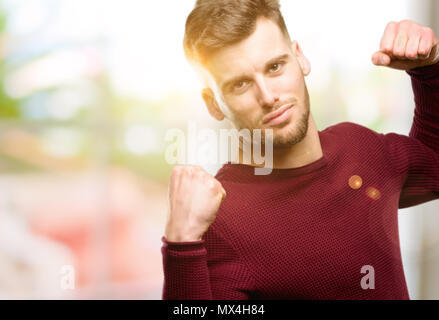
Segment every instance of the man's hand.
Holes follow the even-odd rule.
[[[170,181],[169,190],[169,206],[168,219],[165,232],[165,237],[168,241],[175,242],[188,242],[201,240],[203,235],[216,218],[216,215],[222,201],[224,200],[226,193],[219,181],[199,167],[189,166],[176,166],[173,170]]]
[[[439,52],[438,47],[439,41],[434,32],[431,28],[425,27],[409,20],[404,20],[400,22],[390,22],[386,27],[380,45],[380,50],[372,55],[372,63],[378,66],[386,66],[395,69],[404,70],[408,70],[420,67],[431,65],[439,62]]]

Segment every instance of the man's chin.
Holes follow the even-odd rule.
[[[275,129],[273,132],[273,148],[277,149],[288,148],[293,146],[301,142],[306,137],[308,130],[308,119],[303,118],[301,122],[292,124],[283,128],[279,129]]]

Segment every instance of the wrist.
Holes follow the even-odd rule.
[[[409,75],[417,79],[422,80],[429,80],[437,78],[439,75],[439,62],[436,63],[431,65],[428,65],[423,67],[419,67],[412,69],[406,71]]]
[[[168,242],[194,242],[202,240],[202,234],[195,232],[190,232],[179,230],[175,230],[171,228],[167,227],[165,231],[165,237]]]
[[[180,243],[187,242],[194,242],[201,241],[202,239],[202,237],[195,237],[187,235],[176,235],[170,234],[172,235],[165,234],[165,239],[169,242],[182,242]]]

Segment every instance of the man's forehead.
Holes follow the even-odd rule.
[[[259,19],[254,33],[239,43],[229,46],[218,51],[212,55],[207,63],[207,68],[219,85],[231,77],[234,77],[240,74],[253,72],[260,68],[264,68],[266,63],[279,56],[289,52],[289,43],[277,24],[267,19]]]

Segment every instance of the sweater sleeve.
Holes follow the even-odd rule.
[[[404,208],[413,206],[427,202],[439,198],[439,154],[415,138],[394,133],[390,133],[382,136],[384,140],[386,150],[388,153],[390,164],[396,176],[401,179],[402,185],[399,201],[399,208]]]
[[[409,136],[417,139],[429,147],[437,153],[439,153],[439,63],[435,64],[435,65],[418,68],[408,71],[407,72],[411,77],[412,86],[414,94],[416,107],[415,108],[413,121]]]
[[[403,178],[403,185],[400,196],[399,207],[404,208],[419,204],[439,198],[439,64],[415,69],[406,72],[411,76],[416,106],[415,109],[413,123],[408,137],[392,133],[384,136],[387,149],[390,154],[391,164],[397,174]]]
[[[252,278],[245,264],[240,261],[239,257],[223,237],[218,234],[212,225],[200,241],[192,242],[168,242],[164,236],[162,238],[163,245],[161,250],[163,259],[164,280],[162,296],[162,300],[245,300],[250,299],[250,294],[254,287]]]

